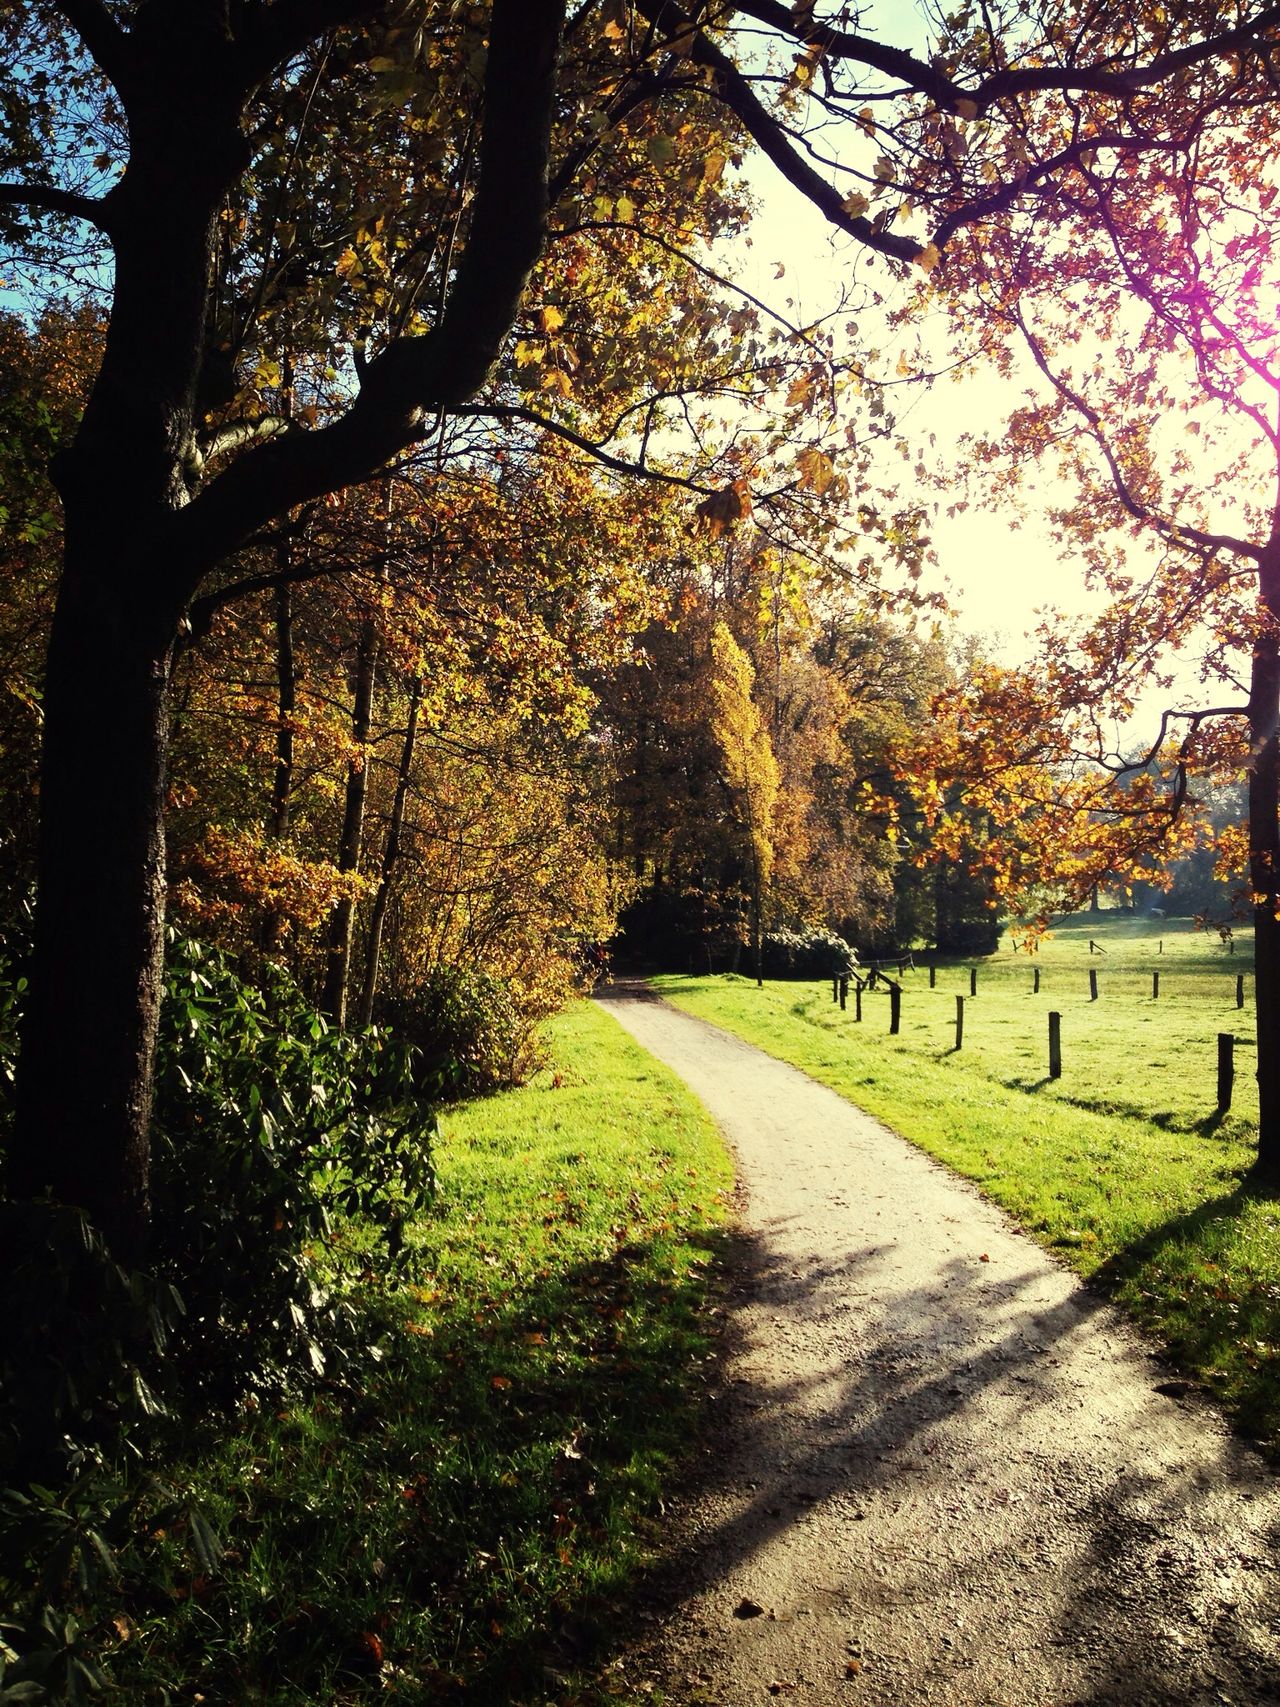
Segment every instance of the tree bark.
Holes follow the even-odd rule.
[[[16,1199],[44,1194],[83,1209],[121,1260],[135,1263],[144,1257],[149,1210],[148,1144],[154,1050],[162,979],[165,869],[163,818],[167,737],[168,638],[138,618],[110,587],[92,541],[78,527],[70,530],[65,574],[55,616],[46,675],[39,848],[40,895],[17,1092],[17,1118],[9,1156],[8,1189]]]
[[[421,697],[421,680],[416,678],[411,682],[408,718],[397,773],[397,779],[378,885],[372,909],[369,928],[364,981],[361,996],[359,1018],[363,1026],[371,1025],[380,969],[381,949],[394,872],[397,864],[415,750]]]
[[[163,818],[168,734],[166,696],[173,645],[197,576],[170,533],[188,497],[185,472],[201,360],[216,211],[246,155],[236,109],[213,80],[168,81],[158,74],[129,111],[133,157],[108,200],[116,257],[114,306],[102,363],[74,443],[51,468],[65,508],[65,555],[45,674],[37,914],[9,1161],[9,1191],[19,1199],[49,1194],[85,1211],[123,1262],[144,1258],[149,1210],[149,1138],[154,1050],[162,981],[165,871]]]
[[[1260,588],[1263,605],[1273,627],[1253,646],[1249,715],[1251,752],[1248,786],[1251,885],[1254,895],[1257,1074],[1259,1098],[1258,1169],[1270,1177],[1280,1176],[1280,916],[1280,717],[1280,637],[1275,629],[1280,608],[1280,557],[1264,560],[1260,567]]]

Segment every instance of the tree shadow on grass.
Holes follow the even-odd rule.
[[[415,1702],[494,1704],[543,1699],[558,1675],[587,1667],[616,1635],[618,1605],[637,1569],[636,1533],[655,1515],[661,1485],[687,1448],[712,1363],[705,1277],[675,1259],[691,1247],[701,1270],[714,1266],[723,1236],[709,1229],[682,1236],[661,1229],[598,1258],[495,1284],[488,1297],[423,1315],[404,1297],[369,1326],[385,1348],[360,1391],[334,1389],[314,1407],[255,1414],[230,1450],[252,1468],[236,1482],[218,1524],[226,1554],[222,1568],[168,1606],[127,1606],[134,1621],[166,1621],[164,1669],[210,1701],[330,1700],[353,1704],[395,1693]],[[156,1673],[141,1677],[141,1643],[120,1651],[117,1680],[127,1699],[151,1699]]]
[[[1280,1204],[1280,1184],[1273,1174],[1255,1168],[1244,1174],[1233,1189],[1165,1222],[1106,1260],[1091,1277],[1090,1284],[1119,1300],[1146,1330],[1157,1336],[1181,1368],[1208,1387],[1227,1408],[1238,1429],[1265,1445],[1273,1457],[1280,1455],[1280,1293],[1272,1282],[1259,1279],[1231,1244],[1241,1221],[1255,1205]]]

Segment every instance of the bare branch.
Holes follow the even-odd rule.
[[[715,488],[690,478],[660,470],[645,462],[618,457],[606,449],[604,442],[591,440],[565,424],[526,407],[478,404],[462,406],[453,412],[459,415],[508,421],[522,421],[572,444],[601,465],[621,474],[647,479],[655,483],[681,488],[702,496],[711,496]]]
[[[1135,494],[1105,433],[1101,415],[1054,370],[1038,338],[1028,325],[1019,308],[1011,316],[1019,329],[1038,369],[1053,388],[1082,418],[1107,467],[1113,488],[1121,504],[1131,517],[1147,525],[1171,544],[1194,547],[1211,552],[1223,551],[1257,562],[1261,560],[1263,548],[1249,541],[1230,535],[1209,533],[1186,524],[1174,522],[1154,511]]]
[[[109,210],[107,201],[85,196],[50,185],[35,183],[0,183],[0,206],[24,206],[65,215],[86,221],[106,233],[110,232]]]

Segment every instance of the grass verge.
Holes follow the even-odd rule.
[[[421,1266],[413,1294],[371,1305],[369,1378],[360,1392],[333,1392],[301,1407],[259,1408],[168,1478],[183,1505],[195,1500],[222,1542],[222,1560],[192,1564],[188,1524],[157,1517],[125,1559],[126,1591],[110,1673],[129,1701],[232,1703],[537,1703],[626,1699],[621,1675],[576,1684],[646,1552],[663,1482],[687,1446],[710,1343],[702,1306],[731,1168],[719,1136],[688,1091],[598,1010],[581,1003],[555,1023],[555,1065],[528,1088],[455,1111],[442,1120],[439,1208],[413,1231]]]
[[[1078,1081],[1078,1101],[1067,1084],[1048,1096],[1042,1079],[1002,1072],[1000,1043],[970,1049],[970,1025],[1000,1029],[999,1002],[984,966],[970,1010],[962,1052],[939,1048],[927,1022],[908,1028],[906,1015],[932,995],[952,1008],[962,969],[939,971],[937,992],[927,990],[927,973],[908,974],[901,1036],[887,1036],[887,999],[864,998],[864,1023],[834,1006],[826,989],[772,982],[761,989],[745,977],[661,978],[655,981],[666,998],[802,1069],[981,1187],[1029,1232],[1079,1272],[1104,1286],[1184,1369],[1206,1385],[1245,1431],[1280,1455],[1280,1200],[1248,1179],[1256,1130],[1244,1117],[1204,1122],[1183,1110],[1153,1121],[1128,1107],[1108,1108],[1094,1081]],[[1025,959],[1017,977],[1031,985]]]

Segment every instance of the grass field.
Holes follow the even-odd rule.
[[[1257,1102],[1253,1041],[1252,932],[1236,932],[1230,953],[1215,932],[1197,931],[1190,920],[1160,921],[1103,915],[1078,917],[1059,927],[1033,957],[1005,943],[999,954],[974,961],[939,963],[935,989],[924,966],[903,976],[901,1045],[936,1060],[950,1057],[955,1043],[956,994],[964,996],[964,1062],[1000,1084],[1101,1112],[1129,1114],[1181,1131],[1217,1130],[1217,1035],[1234,1034],[1236,1076],[1230,1125],[1237,1130],[1256,1120]],[[1050,1082],[1048,1075],[1048,1012],[1061,1013],[1063,1077]],[[888,1027],[889,993],[882,989],[863,998],[864,1026],[884,1033]],[[977,968],[978,994],[970,998],[969,973]],[[1243,976],[1244,1008],[1237,1008],[1237,979]],[[1089,972],[1097,974],[1098,998],[1091,1000]],[[1154,975],[1159,974],[1159,996],[1153,996]],[[1037,968],[1040,994],[1032,994]]]
[[[667,998],[797,1065],[972,1180],[1063,1259],[1110,1290],[1186,1369],[1210,1387],[1245,1429],[1280,1451],[1280,1203],[1248,1179],[1257,1130],[1252,1051],[1238,1050],[1235,1104],[1225,1119],[1215,1114],[1217,1031],[1248,1035],[1252,1025],[1249,938],[1238,938],[1234,954],[1183,924],[1104,919],[1067,923],[1033,960],[1009,950],[980,961],[940,965],[932,991],[927,970],[908,971],[903,980],[902,1033],[890,1037],[888,993],[865,994],[862,1023],[832,1003],[830,986],[769,983],[761,991],[746,977],[657,979]],[[1047,1079],[1047,1013],[1062,1013],[1063,1076]],[[965,995],[965,1044],[954,1051],[955,995]],[[1246,1010],[1235,1008],[1236,973],[1246,975]],[[1098,971],[1099,998],[1089,1001],[1089,967]],[[1151,971],[1161,971],[1161,997],[1151,999]],[[978,967],[978,995],[969,997],[970,965]],[[1041,993],[1032,995],[1034,965],[1041,966]],[[1107,952],[1090,955],[1090,936]]]
[[[711,1351],[703,1298],[731,1169],[720,1138],[691,1094],[601,1012],[582,1002],[554,1022],[555,1064],[530,1087],[449,1113],[441,1124],[438,1209],[415,1228],[419,1280],[410,1293],[370,1303],[368,1383],[301,1403],[260,1407],[165,1479],[205,1512],[225,1551],[208,1570],[194,1563],[182,1522],[155,1523],[124,1560],[126,1590],[110,1672],[123,1700],[325,1704],[593,1701],[625,1699],[625,1679],[607,1672],[592,1682],[596,1629],[613,1630],[629,1583],[651,1548],[661,1489],[696,1429],[703,1366]]]

